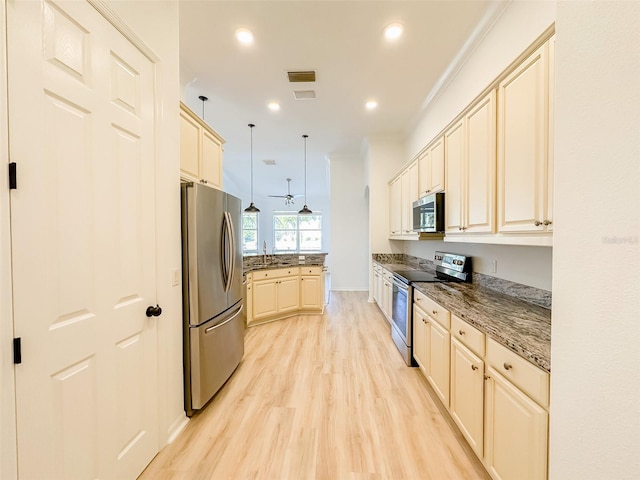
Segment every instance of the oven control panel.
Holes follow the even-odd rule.
[[[442,252],[436,251],[434,255],[434,263],[436,266],[436,270],[453,275],[461,279],[460,274],[468,274],[470,278],[471,270],[471,257],[452,253]]]

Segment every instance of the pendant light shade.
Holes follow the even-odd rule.
[[[250,205],[243,211],[249,213],[256,213],[261,211],[254,205],[253,198],[253,157],[252,136],[252,132],[255,125],[253,124],[247,124],[250,128],[250,159],[251,163],[250,170],[250,174],[251,196],[251,200]]]
[[[307,190],[307,171],[306,173],[307,167],[307,141],[308,135],[304,134],[302,136],[304,140],[304,205],[302,209],[297,213],[302,214],[312,214],[313,212],[308,208],[307,203],[307,196],[306,198]]]

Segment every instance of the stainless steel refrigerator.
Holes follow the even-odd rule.
[[[189,417],[205,405],[230,377],[241,361],[244,351],[244,321],[242,286],[241,211],[241,200],[229,194],[197,183],[181,183],[182,225],[183,317],[185,409]]]

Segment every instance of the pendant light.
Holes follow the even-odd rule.
[[[252,131],[255,126],[254,124],[247,124],[250,128],[250,148],[251,170],[250,168],[251,174],[250,180],[251,184],[251,203],[244,211],[248,213],[256,213],[261,211],[254,205],[253,198],[253,158],[252,135]]]
[[[312,214],[313,212],[308,208],[306,195],[307,191],[307,176],[306,172],[307,168],[307,141],[308,135],[304,134],[302,136],[304,140],[304,205],[302,209],[297,213],[302,214]]]

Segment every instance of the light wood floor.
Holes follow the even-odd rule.
[[[162,450],[143,473],[140,479],[275,479],[309,480],[316,479],[489,479],[484,469],[445,419],[428,392],[427,383],[417,369],[406,367],[390,338],[389,325],[375,305],[368,303],[365,292],[333,292],[325,314],[294,317],[250,328],[246,331],[245,356],[237,371],[203,411],[192,418],[185,430],[173,443]]]

